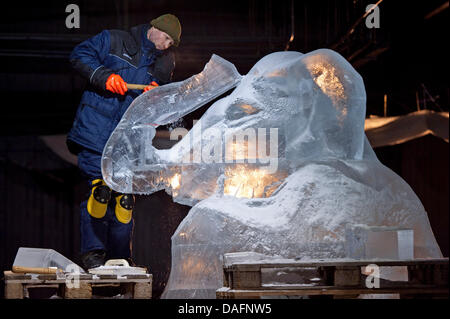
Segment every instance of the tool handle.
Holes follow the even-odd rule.
[[[12,272],[17,273],[29,273],[48,274],[56,274],[58,270],[57,268],[45,268],[31,267],[13,266],[12,268]]]
[[[133,84],[127,83],[127,88],[130,89],[135,89],[142,90],[148,86],[149,85],[139,84]]]

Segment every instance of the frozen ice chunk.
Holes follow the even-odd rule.
[[[79,272],[84,273],[83,269],[64,256],[52,249],[36,248],[24,247],[20,247],[17,253],[14,261],[13,266],[32,268],[42,268],[55,267],[63,271],[72,272]]]
[[[414,259],[414,231],[411,229],[407,229],[392,227],[369,227],[365,225],[349,225],[346,230],[346,249],[347,257],[355,259]]]

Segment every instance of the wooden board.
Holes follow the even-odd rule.
[[[356,297],[360,294],[390,294],[448,296],[448,258],[440,259],[392,260],[351,260],[335,259],[306,261],[286,260],[260,260],[256,262],[235,262],[226,264],[223,268],[224,280],[224,287],[216,291],[216,298],[255,298],[267,295],[285,296],[330,295],[349,297]],[[368,276],[362,273],[361,267],[374,264],[380,267],[402,267],[407,273],[407,281],[390,281],[379,277],[380,287],[372,289],[366,287],[366,280]],[[270,284],[264,281],[264,274],[271,270],[277,273],[285,273],[286,268],[295,273],[296,270],[304,276],[304,269],[311,269],[316,271],[316,283],[305,284],[305,282],[297,278],[298,282]]]
[[[70,299],[91,299],[93,296],[93,289],[100,287],[120,287],[129,296],[134,299],[151,299],[152,295],[152,282],[153,278],[151,274],[136,274],[124,276],[110,275],[102,275],[80,274],[78,279],[79,283],[79,287],[72,287],[74,278],[69,275],[43,275],[17,274],[10,271],[4,271],[5,289],[5,299],[22,299],[28,297],[28,289],[45,288],[57,288],[61,298]]]
[[[371,264],[375,264],[379,266],[410,266],[433,265],[448,265],[449,259],[447,258],[443,258],[439,259],[425,259],[403,260],[357,260],[335,259],[337,260],[328,259],[308,261],[285,260],[281,263],[278,261],[267,260],[255,262],[244,262],[234,263],[229,266],[224,267],[224,269],[237,269],[241,271],[251,271],[258,270],[262,268],[272,268],[295,267],[325,267],[330,266],[332,267],[345,266],[349,267],[354,266],[366,266]]]

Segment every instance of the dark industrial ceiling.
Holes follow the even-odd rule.
[[[1,135],[64,134],[69,130],[85,83],[70,67],[67,57],[76,44],[105,29],[126,29],[134,25],[144,23],[161,14],[171,12],[180,18],[183,28],[182,40],[177,52],[177,65],[173,80],[182,80],[200,71],[213,52],[234,63],[241,74],[245,74],[260,58],[269,53],[286,49],[291,35],[295,36],[288,49],[306,53],[317,48],[332,48],[346,57],[364,78],[367,95],[367,114],[384,115],[384,95],[387,94],[387,115],[407,114],[420,108],[448,111],[449,103],[447,31],[448,27],[448,1],[436,0],[413,2],[386,0],[379,2],[380,28],[367,29],[363,16],[367,5],[376,1],[346,0],[304,1],[292,0],[192,1],[170,0],[72,1],[57,1],[10,2],[1,12],[0,43],[0,91],[2,98],[3,117]],[[79,5],[81,16],[80,29],[66,29],[66,6],[71,3]],[[203,108],[191,116],[198,118],[204,110]]]

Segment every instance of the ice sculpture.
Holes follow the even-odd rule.
[[[161,115],[153,115],[153,106],[145,102],[132,104],[105,148],[102,164],[105,179],[110,186],[119,191],[150,193],[165,188],[176,201],[193,206],[172,237],[172,267],[170,277],[163,298],[214,298],[216,289],[222,285],[222,254],[231,252],[248,251],[287,258],[345,258],[345,231],[349,224],[412,229],[414,234],[414,258],[442,257],[433,234],[425,211],[420,201],[406,182],[379,162],[364,134],[364,125],[366,96],[362,78],[343,57],[331,50],[321,49],[305,54],[294,52],[278,52],[265,56],[241,80],[235,71],[224,71],[224,75],[231,87],[240,80],[239,84],[231,94],[215,102],[182,140],[169,150],[155,150],[150,144],[155,131],[143,129],[145,123],[165,124],[156,120]],[[181,108],[192,103],[194,108],[199,97],[196,87],[207,90],[214,84],[208,79],[211,75],[198,77],[185,94]],[[144,94],[141,98],[157,102],[155,98],[171,100],[169,87],[163,96],[164,86]]]

